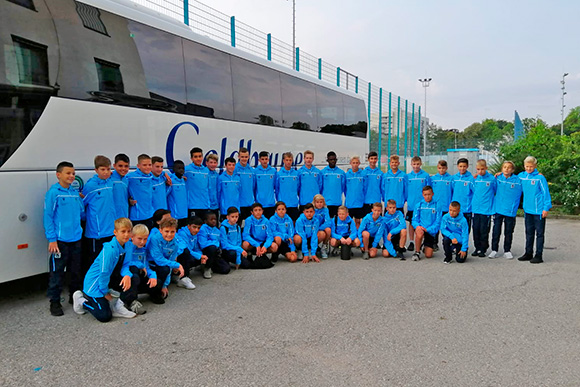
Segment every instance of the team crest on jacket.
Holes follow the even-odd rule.
[[[513,184],[511,184],[511,188],[514,188],[516,186]]]
[[[535,180],[531,180],[531,184],[534,185],[535,185],[536,181]]]
[[[271,180],[272,178],[273,180],[273,175],[269,175]]]
[[[490,182],[486,182],[486,186],[489,187],[490,186]]]
[[[401,182],[402,182],[402,178],[399,178],[398,181]]]
[[[467,186],[469,184],[466,182],[464,182],[464,186]]]
[[[432,209],[432,213],[435,214],[436,212],[436,210],[434,209]]]
[[[266,229],[266,225],[262,225],[261,227],[263,231],[264,230]]]

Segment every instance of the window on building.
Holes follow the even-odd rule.
[[[102,21],[99,9],[86,4],[75,1],[77,14],[78,14],[83,23],[84,27],[108,36],[106,27]]]
[[[19,79],[20,83],[27,84],[49,86],[47,46],[18,37],[13,35],[12,37],[15,50],[16,57],[19,75]]]
[[[107,61],[101,59],[95,58],[95,62],[98,75],[99,83],[99,90],[107,92],[115,92],[124,93],[124,86],[120,69],[120,65]]]
[[[7,0],[10,2],[24,7],[32,10],[36,11],[33,1],[34,0]]]

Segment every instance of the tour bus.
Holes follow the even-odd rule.
[[[303,164],[303,153],[307,148],[315,151],[315,164],[324,166],[327,151],[334,150],[342,167],[346,168],[350,155],[365,156],[367,149],[367,119],[364,101],[355,94],[194,33],[186,25],[129,1],[109,0],[0,0],[0,148],[0,283],[48,272],[48,255],[43,226],[43,205],[45,192],[56,182],[55,167],[61,161],[71,161],[77,169],[76,187],[81,189],[84,182],[94,174],[93,157],[101,153],[112,159],[118,153],[127,153],[134,168],[139,153],[162,156],[170,168],[177,158],[189,164],[189,150],[194,146],[218,155],[220,167],[243,146],[250,150],[252,164],[257,165],[259,150],[271,151],[271,166],[282,166],[281,153],[293,151],[296,166]]]

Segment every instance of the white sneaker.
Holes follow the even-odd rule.
[[[84,302],[86,302],[86,298],[85,300],[84,295],[81,290],[78,290],[74,292],[73,297],[73,308],[74,312],[80,315],[82,315],[86,313],[86,312],[83,307]]]
[[[412,257],[412,261],[418,261],[420,260],[420,256],[418,252],[415,252]]]
[[[131,304],[130,306],[130,310],[135,313],[138,314],[145,314],[146,312],[145,308],[143,306],[138,300],[134,300]]]
[[[497,251],[491,251],[491,253],[487,256],[491,259],[496,258],[497,254],[498,254]]]
[[[326,244],[324,243],[323,243],[320,250],[322,260],[323,259],[327,259],[328,257],[328,248]]]
[[[177,281],[177,286],[180,287],[190,290],[192,290],[196,288],[196,287],[193,283],[189,277],[185,276],[186,277],[183,277]]]
[[[206,279],[211,279],[212,277],[212,272],[211,268],[205,268],[203,271],[203,277]]]
[[[110,303],[113,317],[124,318],[132,318],[136,317],[137,314],[127,309],[122,301],[118,298],[113,298]]]
[[[512,259],[514,258],[511,252],[505,252],[504,254],[504,258],[507,259]]]

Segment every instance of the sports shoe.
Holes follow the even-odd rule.
[[[412,257],[412,261],[418,261],[420,260],[420,256],[418,252],[415,252]]]
[[[402,251],[398,251],[396,256],[399,260],[403,261],[406,260]]]
[[[327,259],[328,257],[328,248],[326,244],[322,244],[322,246],[320,250],[321,258],[323,259]]]
[[[339,247],[333,247],[331,251],[331,255],[335,257],[339,256],[340,255],[340,251]]]
[[[171,281],[169,282],[176,284],[178,283],[180,278],[178,274],[171,274]]]
[[[275,262],[274,263],[278,262],[279,258],[279,254],[277,253],[272,253],[271,256],[271,262]]]
[[[480,251],[478,255],[480,257],[486,257],[486,253],[484,251]]]
[[[452,260],[450,257],[449,259],[445,258],[443,262],[445,263],[443,264],[449,264],[453,261]]]
[[[138,300],[134,300],[131,304],[130,306],[130,310],[134,313],[141,315],[146,313],[146,311],[144,307]]]
[[[124,318],[132,318],[136,317],[136,313],[133,312],[127,309],[122,301],[118,298],[113,298],[110,303],[113,317]]]
[[[51,301],[50,304],[50,312],[52,316],[63,316],[64,314],[62,307],[62,306],[59,301]]]
[[[203,273],[203,277],[206,279],[211,279],[212,277],[212,272],[211,268],[207,267],[209,268],[204,268]]]
[[[190,290],[192,290],[196,288],[196,287],[188,276],[184,276],[177,281],[177,286],[180,287]]]
[[[80,315],[82,315],[86,313],[86,312],[83,307],[84,302],[86,302],[86,300],[82,291],[78,290],[74,292],[73,297],[73,308],[74,312]]]
[[[471,256],[475,257],[479,256],[480,252],[477,250],[476,250],[472,252]]]
[[[507,259],[512,259],[514,258],[512,253],[508,251],[509,252],[504,252],[504,258]]]
[[[541,255],[535,255],[530,261],[530,263],[535,264],[543,263],[543,259]]]
[[[436,245],[433,247],[433,252],[438,252],[439,251],[439,247],[440,246]]]
[[[498,253],[497,251],[491,251],[491,253],[487,256],[491,259],[496,258]]]
[[[522,255],[522,256],[518,258],[518,261],[530,261],[532,258],[532,256],[527,254],[526,254]]]
[[[163,304],[166,302],[161,294],[154,294],[156,295],[151,295],[149,299],[152,303],[157,304]]]
[[[414,251],[415,249],[415,247],[414,242],[410,242],[409,245],[410,246],[406,249],[409,251]]]
[[[363,253],[362,257],[364,260],[368,260],[369,258],[369,253],[365,250]]]
[[[300,250],[298,250],[297,253],[297,260],[302,260],[303,258],[303,252]]]

